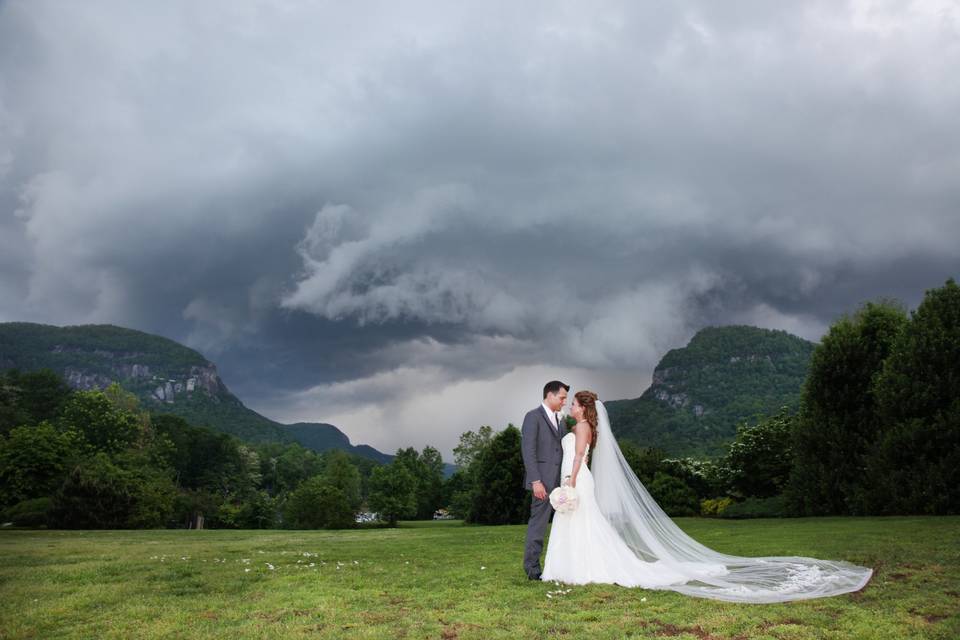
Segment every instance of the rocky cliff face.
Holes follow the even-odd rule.
[[[56,345],[50,352],[60,354],[70,354],[80,360],[92,358],[98,360],[101,366],[91,368],[72,365],[64,367],[64,378],[71,387],[82,390],[104,389],[115,381],[127,386],[130,382],[137,386],[147,384],[153,390],[146,396],[154,401],[171,404],[196,392],[205,392],[215,402],[219,402],[221,394],[228,392],[218,375],[215,364],[193,365],[186,370],[171,377],[155,373],[148,364],[136,362],[137,358],[145,354],[138,352],[118,352],[99,349],[87,350]]]
[[[82,390],[104,389],[114,382],[138,396],[142,409],[177,415],[194,425],[213,429],[249,442],[300,443],[316,451],[337,448],[381,462],[388,462],[393,458],[366,445],[352,445],[346,435],[333,425],[316,423],[289,426],[274,421],[250,409],[226,387],[213,364],[200,353],[166,337],[114,325],[79,325],[59,326],[25,322],[0,322],[0,370],[17,368],[24,372],[47,368],[61,374],[72,388]]]
[[[191,366],[189,371],[181,378],[175,378],[159,379],[156,375],[150,378],[159,383],[152,392],[151,398],[160,402],[174,403],[180,394],[190,394],[200,391],[206,392],[215,402],[219,402],[219,395],[227,390],[217,374],[215,365],[210,363],[205,366]]]
[[[655,369],[652,378],[652,383],[648,393],[673,409],[684,409],[688,407],[696,417],[701,417],[710,411],[702,403],[694,402],[686,391],[682,391],[675,388],[675,382],[685,383],[688,374],[682,367],[671,367],[669,368]]]
[[[652,383],[648,393],[673,409],[683,409],[688,408],[697,417],[702,417],[712,410],[700,402],[695,402],[685,389],[689,381],[696,373],[689,368],[677,366],[671,367],[659,367],[653,371]],[[740,363],[747,364],[763,363],[773,368],[774,362],[770,355],[764,354],[747,354],[743,355],[730,355],[722,362],[711,363],[707,361],[696,368],[699,373],[704,373],[712,370],[724,370],[725,366]]]

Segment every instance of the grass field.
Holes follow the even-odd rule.
[[[678,518],[678,523],[697,539],[718,550],[739,555],[802,555],[846,560],[876,568],[874,579],[859,593],[783,604],[745,605],[694,598],[670,592],[590,585],[547,597],[558,585],[528,581],[521,569],[524,526],[484,527],[463,526],[458,522],[402,523],[400,528],[347,531],[256,531],[204,530],[76,531],[0,530],[0,638],[495,638],[782,638],[959,638],[960,630],[960,517],[898,517],[726,521]]]

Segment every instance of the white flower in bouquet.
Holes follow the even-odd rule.
[[[563,485],[554,489],[549,495],[550,503],[557,512],[562,513],[572,512],[577,508],[579,500],[576,489],[569,485]]]

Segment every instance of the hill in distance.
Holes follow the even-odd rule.
[[[48,368],[62,375],[71,387],[77,389],[102,389],[114,381],[140,398],[142,406],[151,412],[175,414],[196,425],[206,426],[250,442],[298,443],[317,452],[337,448],[384,464],[394,457],[367,445],[353,445],[347,436],[334,425],[323,423],[299,423],[287,425],[271,420],[247,407],[231,393],[219,377],[216,366],[196,351],[168,338],[113,325],[93,325],[59,326],[20,322],[0,323],[0,370],[17,368],[24,372]]]
[[[736,433],[736,425],[776,413],[782,405],[797,409],[815,343],[781,330],[772,330],[742,325],[703,328],[695,334],[686,347],[671,350],[663,357],[654,370],[652,383],[639,398],[605,402],[615,435],[641,446],[659,448],[673,456],[714,457],[723,454]]]

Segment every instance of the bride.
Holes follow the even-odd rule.
[[[654,501],[628,465],[614,439],[604,405],[592,391],[576,392],[570,413],[578,422],[571,432],[563,436],[561,472],[564,484],[573,487],[580,501],[574,511],[554,513],[541,579],[574,584],[613,583],[629,587],[668,589],[689,595],[730,601],[766,603],[830,596],[858,590],[868,582],[874,570],[844,562],[793,556],[742,557],[719,553],[695,541],[681,530]]]

